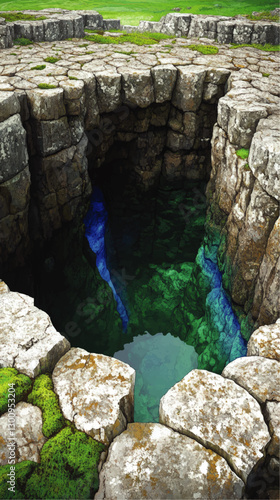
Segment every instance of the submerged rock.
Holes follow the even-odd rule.
[[[206,449],[194,440],[178,433],[159,424],[148,424],[135,423],[128,425],[128,429],[114,440],[109,450],[108,458],[100,473],[100,486],[94,500],[108,499],[113,500],[128,500],[144,498],[153,499],[165,499],[169,498],[180,499],[192,498],[197,499],[230,499],[241,498],[243,483],[232,471],[224,459],[209,449]]]
[[[195,438],[205,446],[224,456],[233,469],[245,482],[249,474],[255,465],[264,455],[264,448],[271,439],[259,405],[249,393],[232,381],[215,374],[202,370],[194,370],[172,388],[168,392],[160,401],[160,422],[182,433]]]
[[[108,445],[118,434],[125,430],[127,423],[133,421],[135,371],[128,365],[110,357],[98,354],[91,354],[81,348],[72,348],[57,364],[53,372],[54,391],[58,394],[60,404],[64,417],[74,423],[77,429],[85,432],[98,441]]]

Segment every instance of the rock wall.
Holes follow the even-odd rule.
[[[38,17],[37,21],[16,21],[6,23],[4,18],[0,18],[0,49],[13,46],[13,40],[20,38],[26,38],[36,42],[61,40],[84,37],[84,28],[95,30],[118,30],[122,29],[128,32],[156,32],[192,38],[207,38],[218,41],[218,43],[262,43],[279,44],[280,28],[278,23],[265,21],[260,22],[223,16],[209,16],[175,13],[169,13],[158,22],[140,21],[139,26],[121,25],[120,20],[112,19],[104,19],[97,11],[87,10],[44,9],[40,11],[25,10],[21,12]],[[42,20],[38,18],[46,17]]]

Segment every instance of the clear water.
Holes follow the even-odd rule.
[[[198,355],[193,347],[188,345],[177,337],[173,337],[170,333],[164,335],[160,333],[151,336],[148,332],[144,335],[139,335],[133,338],[133,341],[124,345],[124,349],[115,353],[114,357],[132,366],[136,371],[134,420],[137,422],[158,422],[159,416],[159,403],[162,396],[175,384],[193,369],[197,368],[198,362]]]

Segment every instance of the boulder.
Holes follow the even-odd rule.
[[[275,324],[269,325],[263,325],[253,332],[248,343],[247,350],[247,356],[262,356],[270,359],[274,359],[280,362],[280,319],[278,319]]]
[[[12,427],[14,421],[11,417],[12,414],[7,412],[0,417],[0,465],[5,465],[9,463],[9,459],[13,457],[13,451],[15,455],[14,459],[16,463],[26,460],[30,460],[34,462],[40,462],[40,451],[44,444],[47,440],[44,436],[42,430],[42,413],[39,408],[30,404],[23,402],[21,402],[16,405],[14,414],[15,418],[15,428]],[[13,436],[12,442],[15,442],[15,448],[11,447],[11,432]]]
[[[264,455],[265,447],[270,440],[270,436],[259,405],[253,397],[245,390],[232,381],[204,370],[193,370],[177,384],[170,389],[160,402],[160,422],[180,432],[196,439],[203,445],[224,456],[237,475],[245,482],[249,474],[255,465]]]
[[[279,384],[280,380],[280,363],[260,356],[250,356],[236,359],[225,367],[222,374],[225,378],[229,378],[248,391],[259,403],[263,403],[268,400],[280,401],[280,388]]]
[[[268,454],[276,456],[279,460],[280,442],[280,403],[272,401],[266,404],[267,417],[272,438],[268,448]]]
[[[13,292],[0,294],[0,342],[1,346],[0,359],[0,367],[13,367],[30,377],[35,377],[41,373],[47,372],[51,372],[59,359],[70,347],[69,342],[55,330],[48,315],[34,306],[34,300],[26,295]]]
[[[112,500],[151,499],[205,499],[209,500],[241,498],[243,483],[232,471],[224,459],[212,451],[205,448],[195,441],[160,424],[142,423],[128,424],[128,429],[115,439],[110,447],[107,460],[101,471],[99,492],[94,496],[95,500],[108,499]]]
[[[61,408],[65,418],[73,422],[78,429],[85,432],[98,441],[108,444],[119,434],[125,430],[127,423],[133,421],[135,371],[128,365],[110,357],[99,354],[91,354],[81,348],[72,348],[57,364],[52,375],[55,391],[58,395]]]

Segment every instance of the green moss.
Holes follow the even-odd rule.
[[[274,52],[278,52],[280,49],[280,45],[276,45],[266,44],[263,45],[259,44],[233,44],[229,47],[232,49],[240,48],[245,47],[250,47],[258,49],[263,51]]]
[[[39,376],[35,379],[32,391],[28,397],[28,402],[39,407],[42,411],[43,417],[43,434],[48,438],[62,429],[65,425],[65,420],[60,409],[57,395],[53,392],[53,386],[51,378],[49,375],[44,374]]]
[[[26,498],[24,493],[26,481],[28,480],[32,472],[37,465],[36,463],[29,461],[23,461],[14,465],[15,469],[15,475],[16,479],[15,492],[9,490],[10,484],[8,483],[10,470],[10,465],[7,465],[0,467],[0,498],[8,500],[11,499],[22,499]]]
[[[268,77],[271,75],[268,73],[262,73],[262,76],[264,77]]]
[[[55,85],[53,85],[45,83],[40,83],[39,85],[38,83],[38,88],[43,89],[50,89],[57,88],[57,86]]]
[[[44,61],[50,63],[54,64],[55,63],[59,61],[59,58],[53,57],[51,56],[46,58],[45,57]]]
[[[242,148],[236,151],[236,155],[242,159],[244,159],[248,158],[249,154],[249,149],[246,149]]]
[[[32,67],[31,70],[42,70],[46,68],[46,65],[39,65]]]
[[[36,16],[25,14],[21,12],[16,12],[12,13],[8,12],[8,13],[1,12],[1,17],[5,19],[8,22],[12,22],[21,20],[26,21],[35,21],[47,19],[45,16],[36,17]]]
[[[71,76],[67,77],[71,80],[78,80],[78,78]]]
[[[24,46],[33,44],[33,41],[26,38],[18,38],[14,40],[14,44],[17,45],[19,45]]]
[[[189,45],[186,47],[192,50],[195,50],[205,55],[210,54],[216,54],[220,51],[219,50],[216,46],[208,45]]]
[[[102,44],[122,44],[127,42],[141,46],[142,45],[148,45],[157,44],[161,40],[173,38],[173,36],[166,35],[161,33],[151,33],[147,32],[143,33],[136,33],[124,34],[120,37],[104,36],[99,34],[95,34],[91,33],[93,34],[85,36],[85,39],[92,42]]]
[[[10,53],[10,55],[17,56],[17,54],[15,53]]]
[[[135,51],[131,50],[132,51],[122,51],[116,50],[113,52],[118,53],[124,54],[126,55],[130,55],[135,54]]]
[[[251,170],[248,163],[246,163],[243,168],[244,168],[245,171],[250,171]]]
[[[93,51],[86,51],[85,54],[87,55],[92,54],[95,52]]]
[[[24,374],[20,374],[15,368],[2,368],[0,371],[0,414],[6,413],[8,406],[8,394],[9,384],[14,384],[14,388],[16,393],[16,403],[25,397],[31,388],[32,383],[30,378]]]
[[[101,453],[104,449],[104,445],[94,440],[86,434],[76,430],[72,427],[68,426],[58,433],[57,435],[46,442],[41,451],[41,462],[27,482],[26,489],[26,498],[55,499],[67,498],[76,499],[93,498],[93,494],[98,488],[98,471],[97,469]]]
[[[84,47],[88,47],[89,44],[84,43],[84,44],[79,45],[79,47],[83,48]]]
[[[267,20],[275,22],[279,22],[279,18],[277,15],[273,16],[270,12],[271,11],[261,11],[263,12],[259,12],[258,15],[253,15],[253,14],[245,16],[247,17],[247,18],[255,21],[262,20]]]

